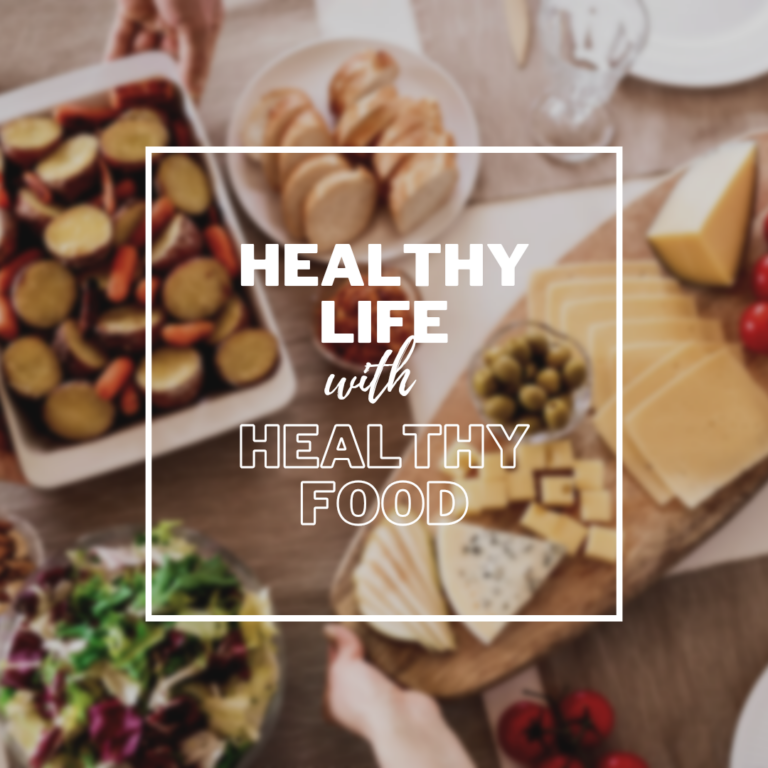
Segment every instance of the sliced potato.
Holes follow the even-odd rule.
[[[60,144],[56,149],[37,164],[36,171],[39,178],[53,191],[68,201],[74,201],[81,197],[93,187],[98,177],[99,142],[93,134],[83,133],[71,137]]]
[[[178,213],[171,220],[159,236],[153,241],[152,256],[152,268],[161,272],[168,271],[191,256],[199,255],[203,249],[203,241],[200,231],[193,221],[186,214]]]
[[[185,261],[174,269],[165,280],[162,287],[162,297],[163,305],[169,314],[176,319],[184,321],[202,320],[213,317],[222,309],[232,290],[231,280],[223,266],[217,260],[207,257],[197,257]]]
[[[48,116],[31,116],[17,119],[5,124],[0,131],[0,138],[5,155],[12,161],[25,168],[30,167],[54,149],[61,139],[62,135],[62,129],[58,122]]]
[[[42,330],[53,328],[71,314],[77,299],[77,282],[69,270],[57,262],[46,259],[30,263],[15,276],[11,291],[11,300],[13,308],[20,320],[30,327]]]
[[[194,347],[179,348],[171,347],[161,347],[152,351],[152,402],[154,407],[165,410],[181,407],[188,404],[197,398],[201,390],[204,378],[203,358]],[[146,361],[142,360],[137,369],[135,376],[135,382],[140,391],[144,392],[146,388]]]
[[[145,201],[137,199],[129,199],[114,213],[113,220],[114,242],[117,247],[128,242],[139,225],[144,221],[145,207]]]
[[[191,159],[188,155],[173,154],[164,158],[160,164],[157,175],[157,182],[162,194],[166,195],[171,199],[178,210],[193,216],[199,215],[207,211],[211,204],[212,196],[209,180],[205,171],[198,162]]]
[[[122,305],[110,309],[99,316],[94,327],[94,332],[101,345],[110,350],[132,353],[143,351],[145,347],[145,308],[138,305]],[[158,334],[163,321],[163,312],[158,308],[153,308],[152,313],[152,328],[153,340]]]
[[[18,240],[18,230],[15,218],[5,209],[0,208],[0,264],[10,259],[15,253]]]
[[[217,317],[216,317],[214,329],[206,340],[208,344],[215,345],[219,343],[236,331],[248,325],[249,313],[245,302],[239,295],[235,294],[230,297]]]
[[[95,438],[107,432],[113,424],[116,413],[114,404],[99,397],[96,393],[92,384],[88,381],[74,380],[61,384],[48,395],[43,406],[43,418],[46,425],[54,435],[69,441],[81,441]]]
[[[19,191],[16,200],[14,211],[17,218],[21,221],[29,224],[38,229],[44,228],[51,220],[62,212],[62,208],[58,206],[44,203],[33,191],[23,186]]]
[[[145,167],[146,157],[145,149],[149,146],[167,146],[170,137],[168,129],[160,119],[143,117],[138,119],[118,119],[109,126],[102,132],[100,140],[102,154],[109,165],[120,170],[131,172],[140,170]]]
[[[138,106],[125,110],[118,115],[117,120],[154,121],[160,122],[166,125],[166,119],[159,111],[151,107],[142,106]]]
[[[218,345],[215,354],[215,363],[217,371],[224,382],[233,387],[240,387],[253,384],[265,378],[274,368],[278,360],[278,348],[276,338],[267,330],[254,328],[246,328],[231,335]]]
[[[75,269],[79,269],[92,266],[102,261],[108,254],[113,242],[113,226],[110,217],[101,209],[89,204],[81,204],[68,209],[53,219],[46,227],[43,234],[44,244],[49,253],[63,263]]]
[[[58,359],[49,345],[39,337],[30,335],[20,337],[10,343],[5,350],[2,357],[3,374],[10,389],[23,398],[34,400],[43,398],[61,382],[62,372]]]
[[[96,345],[84,338],[79,329],[77,322],[73,319],[67,319],[59,326],[54,337],[53,348],[58,357],[72,376],[79,377],[90,376],[102,369],[108,361],[107,357]]]

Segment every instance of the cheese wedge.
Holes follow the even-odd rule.
[[[691,509],[705,501],[768,455],[768,395],[754,380],[728,348],[724,347],[721,351],[708,356],[697,365],[688,369],[629,414],[625,421],[626,433],[631,437],[646,460],[669,487]]]
[[[753,142],[741,141],[724,145],[692,164],[678,182],[647,233],[648,240],[662,261],[680,278],[698,284],[710,286],[731,286],[735,283],[748,232],[754,194],[757,160],[757,148]]]
[[[439,527],[437,535],[437,553],[439,570],[443,586],[456,613],[466,617],[477,615],[512,615],[520,612],[563,559],[565,552],[560,546],[529,537],[461,522],[454,525]],[[483,643],[490,644],[504,628],[506,622],[474,622],[469,619],[464,622],[468,629]]]

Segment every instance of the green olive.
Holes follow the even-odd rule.
[[[539,372],[539,367],[534,363],[528,363],[525,367],[525,380],[528,382],[535,382]]]
[[[570,419],[571,409],[569,402],[563,398],[553,398],[546,403],[543,410],[543,417],[547,428],[555,430],[565,427]]]
[[[542,331],[538,329],[529,329],[526,334],[526,341],[534,356],[544,359],[547,353],[549,348],[549,342],[546,334]]]
[[[586,365],[583,360],[576,358],[572,358],[566,362],[563,368],[563,377],[567,385],[571,389],[575,389],[581,386],[586,379],[587,372]]]
[[[562,368],[571,356],[571,351],[568,347],[561,345],[551,347],[547,354],[546,362],[549,367]]]
[[[482,397],[486,397],[496,392],[498,387],[496,379],[490,367],[483,367],[474,372],[473,379],[473,387],[478,396]]]
[[[526,384],[520,388],[518,395],[518,399],[522,407],[529,411],[536,413],[542,409],[547,401],[547,393],[545,389],[537,384]]]
[[[553,395],[557,394],[560,390],[562,385],[560,372],[554,368],[548,367],[540,370],[536,378],[536,383],[545,389],[548,394]]]
[[[544,425],[542,419],[538,416],[532,414],[528,414],[519,418],[516,424],[529,424],[529,433],[532,433],[541,431]]]
[[[497,346],[496,347],[492,347],[486,350],[483,355],[484,361],[487,365],[490,365],[496,357],[500,355],[505,354],[505,350]]]
[[[505,342],[505,348],[506,352],[516,358],[523,365],[530,362],[532,355],[531,349],[526,340],[521,337],[515,337]]]
[[[496,379],[507,386],[511,390],[516,391],[521,382],[522,372],[519,361],[507,354],[502,354],[495,358],[491,365],[491,370]]]
[[[513,398],[507,395],[500,394],[496,394],[485,399],[483,405],[484,410],[489,419],[496,420],[500,422],[506,423],[513,417],[516,410],[516,404]]]

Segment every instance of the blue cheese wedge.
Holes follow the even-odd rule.
[[[505,616],[517,614],[522,610],[565,556],[565,550],[556,544],[517,534],[491,529],[468,523],[459,523],[439,528],[437,534],[437,555],[439,572],[443,587],[454,610],[461,616]],[[463,623],[482,643],[490,645],[507,623],[503,620],[484,622],[467,619]]]

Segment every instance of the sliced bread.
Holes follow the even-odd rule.
[[[292,89],[287,94],[277,101],[269,111],[264,128],[264,138],[263,145],[271,147],[280,146],[284,132],[299,113],[313,106],[308,96],[302,92]],[[279,184],[278,157],[277,153],[263,153],[262,164],[265,176],[272,187],[277,188]]]
[[[400,136],[395,143],[400,146],[410,147],[427,146],[454,146],[454,140],[452,135],[443,131],[436,131],[418,126]],[[387,184],[400,166],[411,155],[407,153],[377,153],[373,155],[373,168],[377,177],[382,184]]]
[[[428,129],[436,132],[442,130],[442,118],[440,108],[437,102],[431,99],[416,100],[408,98],[401,98],[398,103],[396,115],[393,121],[380,135],[377,142],[379,146],[405,145],[400,139],[403,135],[411,132],[417,128]]]
[[[457,182],[458,178],[455,155],[444,153],[425,153],[413,155],[404,162],[394,175],[390,183],[388,198],[389,208],[396,228],[402,234],[410,232],[422,223],[448,200]]]
[[[347,108],[342,114],[336,128],[336,143],[340,146],[368,146],[373,144],[378,135],[394,120],[397,112],[397,92],[393,86],[385,86],[365,96]]]
[[[392,83],[398,75],[399,68],[396,62],[388,52],[380,50],[368,50],[353,56],[344,63],[334,75],[331,81],[329,89],[329,98],[331,110],[334,114],[339,115],[358,100],[369,93]]]
[[[323,154],[306,159],[295,167],[286,180],[282,188],[281,201],[284,223],[292,242],[304,242],[305,234],[303,223],[303,214],[304,204],[308,194],[320,179],[332,172],[349,168],[348,162],[339,154]]]
[[[321,115],[313,107],[308,107],[297,114],[286,128],[281,137],[281,146],[329,146],[333,144],[333,138]],[[277,155],[278,175],[278,182],[281,188],[293,169],[310,155],[303,153],[282,153]]]
[[[243,146],[265,146],[265,130],[270,113],[279,101],[292,94],[300,95],[304,93],[294,88],[278,88],[263,94],[248,114],[241,132],[240,141]],[[263,160],[263,153],[249,153],[248,157],[259,165]]]
[[[303,220],[304,230],[308,242],[317,244],[319,253],[329,250],[339,243],[350,243],[366,229],[370,222],[375,210],[377,199],[378,185],[372,173],[361,165],[353,169],[336,171],[325,176],[313,186],[305,201]]]

